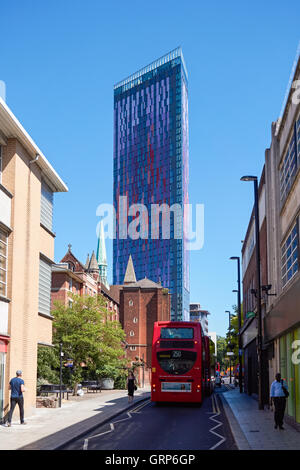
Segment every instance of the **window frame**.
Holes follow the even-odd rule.
[[[281,276],[282,290],[286,287],[299,271],[299,217],[297,217],[290,230],[284,239],[280,247],[281,251]],[[297,271],[293,272],[295,264],[297,264]],[[288,274],[292,269],[292,274],[290,278],[288,278]],[[298,240],[294,248],[293,247],[293,241]],[[293,261],[295,251],[297,254],[296,258]],[[288,239],[291,237],[290,243],[287,246]],[[295,234],[293,237],[293,233],[296,228]],[[290,260],[291,262],[290,266],[288,266]],[[290,254],[288,255],[289,250],[291,250]]]
[[[8,257],[8,235],[1,227],[0,230],[0,234],[4,234],[3,235],[6,241],[3,241],[0,237],[0,244],[1,244],[5,245],[6,249],[5,255],[4,256],[1,252],[0,254],[0,258],[1,257],[5,259],[5,268],[2,268],[0,265],[0,270],[5,272],[5,282],[0,280],[0,284],[2,285],[3,283],[4,287],[4,293],[1,293],[0,291],[0,296],[7,297],[7,285]]]

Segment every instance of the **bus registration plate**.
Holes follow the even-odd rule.
[[[191,392],[191,383],[187,383],[169,382],[164,382],[160,385],[162,386],[161,388],[162,392]]]

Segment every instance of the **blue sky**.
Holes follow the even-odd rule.
[[[270,145],[270,125],[279,115],[300,36],[299,31],[300,5],[298,1],[218,1],[214,2],[169,0],[145,2],[135,1],[68,0],[47,2],[14,0],[1,6],[1,53],[0,80],[5,80],[7,103],[69,187],[69,193],[56,194],[54,226],[56,233],[55,260],[59,261],[66,252],[69,242],[76,257],[85,261],[87,254],[96,248],[96,209],[99,203],[112,203],[113,85],[127,76],[178,46],[182,46],[189,77],[190,185],[190,202],[205,204],[205,242],[202,250],[191,252],[191,302],[199,303],[210,312],[209,329],[224,336],[228,323],[228,315],[223,313],[236,303],[236,294],[231,293],[236,287],[236,263],[228,260],[230,256],[239,256],[253,201],[253,187],[239,180],[244,173],[260,175],[264,161],[264,151]],[[112,273],[112,242],[108,239],[109,278]]]

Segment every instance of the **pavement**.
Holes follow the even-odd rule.
[[[253,398],[244,393],[240,394],[239,388],[232,389],[228,386],[229,390],[221,394],[224,407],[227,418],[230,424],[231,430],[239,450],[300,450],[300,432],[285,422],[284,423],[284,430],[274,429],[274,412],[269,409],[259,410],[257,401]]]
[[[133,403],[129,404],[126,390],[102,390],[102,392],[85,394],[83,397],[69,397],[69,400],[62,400],[62,408],[37,408],[34,415],[27,417],[25,416],[26,425],[20,425],[18,406],[15,410],[11,427],[6,427],[0,424],[0,450],[55,450],[67,445],[75,439],[77,439],[93,429],[117,416],[121,413],[135,406],[150,397],[150,386],[136,390]]]

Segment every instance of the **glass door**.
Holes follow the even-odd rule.
[[[4,352],[0,352],[0,421],[3,417],[4,397],[4,388],[5,370],[5,358],[6,354]]]

